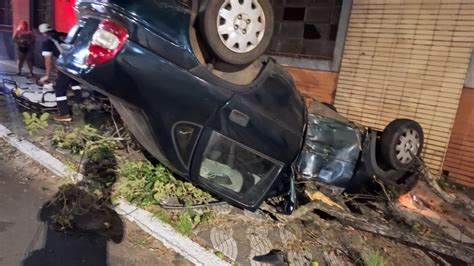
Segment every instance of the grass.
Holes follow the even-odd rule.
[[[383,266],[387,265],[387,260],[379,250],[375,249],[365,249],[365,250],[361,252],[359,262],[358,264],[364,266]]]
[[[184,235],[189,235],[192,231],[194,227],[194,221],[193,221],[191,213],[188,211],[182,211],[178,213],[176,221],[175,220],[174,226],[178,232],[179,232]]]
[[[153,212],[153,217],[154,217],[162,221],[163,222],[170,224],[172,224],[173,221],[169,214],[165,211],[161,209]]]
[[[225,257],[225,254],[223,252],[219,251],[215,251],[215,255],[222,259],[226,258]]]

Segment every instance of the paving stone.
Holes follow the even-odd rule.
[[[251,248],[249,259],[252,266],[257,266],[266,265],[251,259],[256,256],[267,254],[273,247],[272,243],[268,237],[268,229],[262,228],[248,227],[246,231],[247,238],[249,239]]]
[[[229,258],[234,261],[237,259],[238,251],[237,243],[233,237],[233,233],[234,233],[232,228],[212,228],[210,232],[210,238],[213,248],[220,251]]]

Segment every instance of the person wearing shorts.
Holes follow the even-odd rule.
[[[33,68],[33,57],[35,40],[35,36],[33,32],[29,30],[28,22],[21,20],[19,25],[13,36],[13,40],[15,44],[18,57],[17,65],[18,69],[17,75],[21,75],[22,70],[25,60],[27,64],[29,69],[29,77],[34,77]]]

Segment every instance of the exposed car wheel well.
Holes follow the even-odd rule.
[[[247,65],[233,65],[222,62],[214,57],[210,51],[210,49],[199,32],[200,16],[198,15],[194,17],[195,21],[190,24],[189,30],[191,46],[198,60],[201,64],[206,66],[208,70],[212,72],[214,75],[237,85],[249,85],[255,80],[260,73],[264,65],[264,61],[266,61],[266,57],[264,56]]]
[[[225,61],[218,57],[210,45],[209,39],[204,32],[204,28],[205,12],[208,7],[209,1],[205,0],[203,1],[193,1],[191,20],[189,30],[191,46],[199,62],[204,65],[215,75],[232,83],[239,85],[248,85],[252,83],[262,70],[263,64],[262,62],[266,61],[266,56],[260,56],[253,59],[246,63],[233,64]],[[242,55],[236,55],[233,57],[239,57]]]

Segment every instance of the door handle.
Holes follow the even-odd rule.
[[[249,121],[249,116],[235,109],[233,109],[230,114],[229,117],[230,120],[237,124],[241,126],[246,127]]]

